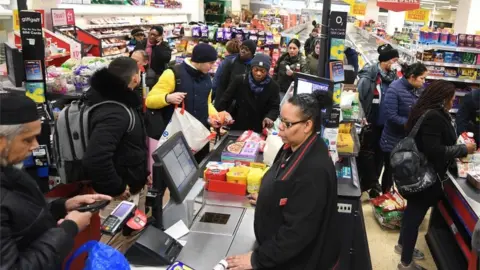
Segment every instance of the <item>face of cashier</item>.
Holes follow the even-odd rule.
[[[38,147],[38,143],[36,137],[41,133],[41,124],[40,119],[36,121],[19,125],[0,125],[0,166],[14,165],[23,162],[32,152],[32,151]]]
[[[316,91],[311,94],[300,94],[292,97],[281,107],[280,118],[281,122],[279,128],[280,130],[279,135],[284,143],[288,144],[292,147],[299,147],[315,130],[317,119],[321,109],[331,105],[332,101],[332,95],[330,92]]]

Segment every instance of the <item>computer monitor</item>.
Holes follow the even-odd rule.
[[[190,149],[182,132],[179,132],[175,134],[156,150],[152,155],[155,162],[153,173],[153,183],[159,186],[168,187],[172,199],[178,203],[182,203],[185,198],[199,177],[199,167]]]
[[[333,81],[328,79],[308,74],[302,73],[295,73],[295,80],[294,95],[305,93],[309,94],[315,91],[333,91]]]

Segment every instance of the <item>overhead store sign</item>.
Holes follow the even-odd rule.
[[[353,16],[364,16],[366,13],[366,3],[354,3],[352,6],[351,4],[350,13]]]
[[[52,25],[55,26],[68,26],[75,25],[75,19],[74,10],[72,9],[57,9],[52,8],[51,11],[52,21]]]
[[[406,21],[415,22],[423,22],[428,23],[430,14],[430,11],[425,9],[419,9],[415,10],[411,10],[406,12],[405,15],[405,19]]]
[[[420,0],[377,0],[377,6],[384,9],[392,11],[398,12],[402,11],[415,10],[420,8]]]

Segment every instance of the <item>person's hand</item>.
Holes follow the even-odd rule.
[[[288,69],[287,69],[286,73],[288,76],[292,76],[294,73],[292,70]]]
[[[147,185],[151,187],[153,185],[153,181],[152,174],[150,174],[147,178]]]
[[[109,202],[113,198],[107,195],[99,194],[88,194],[86,195],[79,195],[72,198],[71,198],[65,202],[65,207],[67,211],[68,212],[72,211],[84,205],[92,204],[98,201],[108,200]]]
[[[218,128],[222,127],[222,125],[219,120],[214,119],[210,119],[209,117],[208,121],[211,127],[212,126],[214,128]]]
[[[91,217],[92,217],[92,213],[88,211],[86,212],[70,211],[64,219],[59,220],[57,223],[59,225],[65,220],[71,220],[77,224],[79,232],[85,230],[83,229],[87,228],[90,223]]]
[[[468,154],[472,154],[477,150],[477,146],[476,143],[468,143],[466,144],[467,148]]]
[[[274,121],[268,118],[265,118],[262,123],[262,128],[272,128],[274,125]]]
[[[240,255],[232,256],[228,257],[226,260],[228,264],[228,269],[235,270],[249,270],[253,269],[252,265],[251,264],[251,260],[252,252],[248,252],[250,253]]]
[[[249,201],[252,205],[256,205],[258,197],[258,193],[253,193],[251,194],[250,194],[246,197],[250,200]]]
[[[166,101],[170,104],[172,104],[177,105],[182,103],[187,94],[188,93],[180,92],[175,92],[177,93],[172,93],[167,95],[166,97]]]
[[[129,189],[128,185],[126,188],[126,190],[119,196],[115,198],[122,200],[127,200],[129,199],[131,195]]]

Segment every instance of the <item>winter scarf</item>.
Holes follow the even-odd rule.
[[[259,82],[255,81],[250,71],[248,74],[248,78],[249,84],[251,91],[257,94],[261,93],[266,85],[270,83],[271,79],[269,75],[267,75],[263,81]]]

